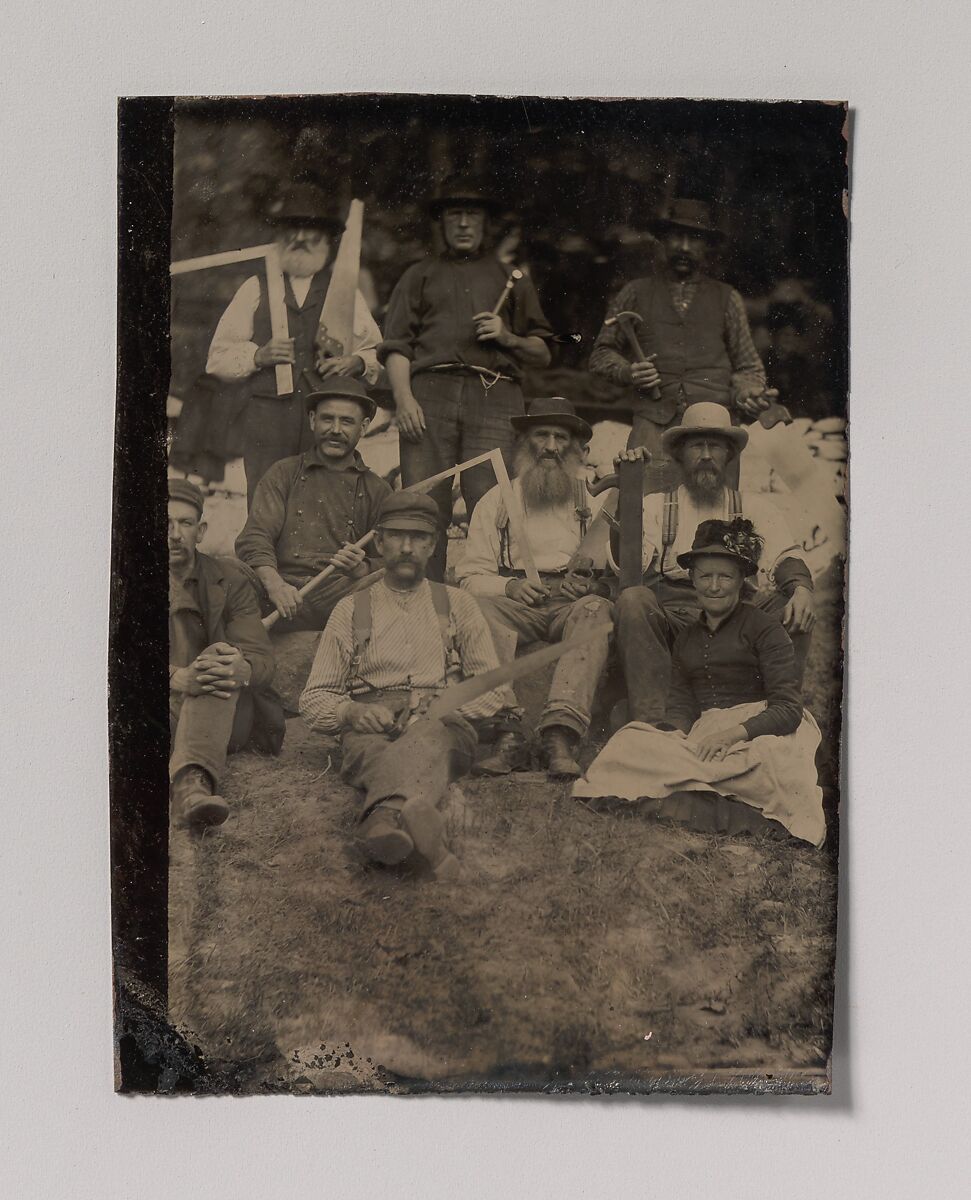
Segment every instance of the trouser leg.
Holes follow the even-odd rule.
[[[550,618],[547,609],[531,607],[505,596],[484,596],[476,598],[489,627],[498,659],[501,664],[512,662],[516,657],[519,646],[547,639]],[[518,701],[511,685],[505,685],[501,690],[508,708],[518,709]]]
[[[681,417],[680,413],[665,424],[658,424],[640,413],[635,409],[633,413],[632,428],[627,445],[628,449],[643,447],[649,451],[651,459],[645,473],[645,493],[669,490],[677,487],[681,481],[681,470],[679,464],[669,457],[661,442],[663,432],[674,425],[680,424]]]
[[[662,607],[651,590],[643,586],[624,589],[615,603],[616,635],[620,658],[627,687],[629,720],[653,723],[664,719],[671,674],[671,646],[675,632],[684,624],[684,620]]]
[[[789,633],[793,647],[798,685],[801,689],[812,636],[811,632]],[[756,606],[781,621],[788,601],[786,596],[776,591],[758,593],[751,602]]]
[[[582,738],[589,727],[593,700],[605,666],[609,650],[609,632],[585,645],[562,656],[556,664],[547,701],[539,722],[540,730],[555,725],[566,727]],[[549,638],[552,643],[581,636],[592,628],[612,619],[614,609],[610,601],[600,596],[587,596],[560,606],[550,623]]]
[[[171,750],[169,766],[170,781],[174,779],[185,767],[196,766],[203,768],[212,778],[214,788],[217,788],[224,772],[227,755],[231,740],[235,743],[234,730],[240,694],[237,690],[226,700],[203,694],[192,696],[179,693],[170,693],[170,720]],[[252,707],[247,715],[251,727],[252,721]],[[241,725],[247,718],[245,711],[241,717]],[[236,736],[242,735],[244,731],[238,727]]]
[[[461,425],[461,442],[457,461],[464,461],[497,448],[501,450],[507,469],[511,474],[515,439],[515,432],[510,423],[511,417],[523,415],[525,409],[521,389],[517,383],[499,381],[487,390],[478,377],[462,377],[462,397],[459,417]],[[459,479],[469,521],[477,503],[497,482],[493,465],[488,462],[464,472]]]
[[[385,735],[365,734],[348,731],[344,734],[342,776],[348,783],[365,791],[358,819],[362,820],[375,805],[392,797],[405,801],[437,805],[450,782],[467,773],[472,763],[476,742],[475,732],[467,722],[444,723],[440,721],[420,720],[408,728],[398,740],[391,741]]]
[[[303,397],[296,393],[289,397],[251,397],[247,409],[245,421],[243,461],[247,485],[247,508],[250,508],[256,487],[265,472],[279,459],[297,454],[305,448],[304,434],[309,428]]]
[[[460,377],[421,373],[412,379],[413,392],[423,411],[426,426],[420,442],[415,443],[400,439],[401,480],[404,488],[457,465],[460,460],[459,406],[462,381]],[[427,577],[440,582],[444,577],[447,555],[447,540],[445,533],[451,523],[453,480],[448,479],[428,493],[439,507],[443,530],[427,568]]]

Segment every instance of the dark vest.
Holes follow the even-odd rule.
[[[298,305],[292,290],[289,277],[284,275],[285,302],[287,307],[289,336],[295,339],[295,362],[293,372],[295,395],[302,396],[305,390],[303,371],[314,369],[316,355],[315,340],[332,270],[328,265],[313,277],[303,306]],[[253,340],[261,347],[272,337],[265,283],[260,279],[260,301],[254,316],[254,329]],[[251,395],[277,397],[275,367],[270,366],[259,369],[251,379]]]
[[[633,282],[637,298],[635,307],[645,320],[639,331],[644,354],[656,354],[655,365],[661,377],[659,401],[641,400],[638,405],[643,415],[659,424],[667,424],[681,408],[702,400],[729,405],[732,368],[725,340],[725,319],[731,290],[728,284],[706,278],[699,284],[687,312],[683,315],[674,307],[667,282],[662,278],[646,277]]]

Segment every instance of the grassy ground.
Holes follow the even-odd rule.
[[[282,760],[238,755],[223,789],[234,807],[228,825],[199,839],[175,832],[171,841],[170,1013],[234,1087],[242,1089],[351,1090],[394,1087],[403,1077],[459,1086],[488,1078],[535,1085],[620,1075],[646,1079],[707,1070],[822,1071],[829,1051],[835,916],[835,854],[794,843],[711,837],[649,821],[633,812],[600,814],[569,798],[567,788],[532,776],[524,781],[464,781],[450,792],[447,813],[452,841],[465,866],[461,882],[438,884],[367,865],[353,845],[354,794],[339,781],[337,746],[291,722]],[[833,574],[819,591],[821,618],[807,681],[807,694],[830,748],[838,727],[838,581]],[[836,757],[830,749],[819,765],[824,785],[836,781]]]

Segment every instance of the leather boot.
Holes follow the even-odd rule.
[[[359,837],[364,851],[374,861],[391,866],[400,864],[414,852],[415,846],[411,837],[404,827],[399,800],[397,804],[380,803],[373,808],[360,826]]]
[[[526,770],[529,766],[529,747],[525,736],[519,731],[510,730],[499,735],[494,743],[490,754],[472,766],[472,775],[502,776],[515,771]]]
[[[578,739],[571,731],[562,726],[554,726],[544,728],[542,736],[544,750],[547,760],[549,777],[556,779],[578,779],[582,774],[582,769],[573,755]]]
[[[171,785],[171,796],[173,815],[187,826],[198,828],[216,826],[226,821],[230,811],[229,806],[223,797],[214,794],[212,777],[203,768],[192,765],[180,771]]]
[[[405,805],[401,813],[403,824],[413,840],[416,857],[422,861],[436,880],[451,880],[457,878],[461,872],[460,862],[450,851],[444,840],[444,819],[435,805],[423,798],[412,798]]]

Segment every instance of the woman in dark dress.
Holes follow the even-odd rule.
[[[821,847],[825,836],[825,823],[814,758],[821,737],[815,720],[802,706],[790,639],[778,621],[742,599],[746,579],[757,572],[761,544],[749,520],[730,521],[705,521],[698,527],[691,551],[678,556],[678,564],[689,570],[701,609],[698,621],[688,625],[677,635],[672,652],[672,680],[664,724],[629,723],[615,735],[572,790],[575,797],[675,801],[659,808],[659,815],[677,815],[679,802],[686,812],[699,793],[740,802],[796,837]],[[727,820],[729,829],[757,828],[762,821]]]

